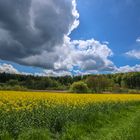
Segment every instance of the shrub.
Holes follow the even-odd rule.
[[[131,89],[127,91],[129,92],[127,93],[132,94],[140,94],[140,90]]]
[[[21,91],[27,91],[27,88],[19,85],[9,86],[11,85],[3,85],[5,86],[0,86],[0,90],[8,90]]]
[[[19,85],[19,82],[16,80],[10,79],[12,80],[10,80],[6,83],[11,86]]]
[[[85,83],[80,81],[81,82],[75,82],[71,85],[70,90],[71,92],[80,93],[87,93],[88,91],[87,83],[86,85]]]

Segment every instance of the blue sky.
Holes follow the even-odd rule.
[[[107,0],[106,1],[102,0],[85,0],[87,1],[78,0],[77,3],[77,8],[80,14],[80,23],[79,27],[75,30],[73,32],[71,35],[72,40],[73,39],[85,39],[94,38],[101,41],[107,41],[109,42],[109,46],[112,50],[114,54],[115,55],[111,58],[116,65],[118,66],[131,65],[140,64],[140,60],[134,59],[124,56],[124,53],[130,50],[135,49],[139,49],[140,45],[140,44],[136,43],[136,39],[140,36],[140,1],[138,0]]]
[[[33,73],[40,73],[48,71],[52,73],[61,73],[60,70],[64,73],[71,71],[74,73],[78,71],[78,73],[89,72],[99,72],[103,73],[117,71],[121,72],[124,71],[139,71],[140,69],[140,7],[140,0],[84,0],[79,0],[71,2],[73,0],[61,0],[61,5],[54,8],[54,6],[58,2],[54,0],[52,3],[54,10],[50,8],[49,4],[50,11],[46,11],[44,6],[40,12],[36,18],[43,22],[40,25],[42,27],[36,26],[40,29],[45,28],[44,33],[43,42],[47,47],[42,47],[41,57],[37,56],[40,52],[38,51],[40,46],[36,45],[39,41],[29,50],[30,46],[25,50],[21,52],[21,58],[20,55],[20,49],[16,53],[16,49],[12,45],[7,47],[6,54],[5,52],[4,45],[0,42],[0,51],[3,53],[0,53],[0,67],[2,70],[3,64],[7,64],[11,65],[20,72]],[[25,26],[19,24],[19,28],[15,29],[18,35],[17,37],[15,34],[12,37],[12,31],[15,28],[7,27],[7,23],[9,25],[11,21],[6,13],[4,13],[5,9],[2,11],[3,15],[0,14],[0,23],[6,24],[6,26],[0,26],[0,34],[5,33],[4,37],[0,38],[0,41],[7,35],[11,40],[11,38],[22,44],[24,48],[28,45],[28,42],[33,44],[35,42],[36,38],[30,41],[30,37],[26,37],[26,33],[21,29]],[[47,48],[51,41],[48,40],[48,36],[50,36],[50,40],[60,40],[62,39],[53,38],[57,33],[61,38],[61,34],[59,35],[61,31],[68,37],[67,40],[70,39],[70,42],[66,41],[71,46],[68,48],[80,46],[81,42],[83,41],[85,45],[86,49],[83,50],[83,55],[81,51],[72,49],[70,53],[61,55],[62,52],[59,52],[57,47],[53,47],[58,51],[52,54],[52,50]],[[73,31],[67,36],[65,32],[69,32],[67,28],[63,31],[63,27],[68,26],[68,20],[71,19],[69,23],[75,26],[75,29],[68,29]],[[85,58],[86,50],[91,45],[93,49],[92,49],[94,57],[91,57],[92,53],[88,52],[88,54]],[[103,47],[101,50],[106,51],[107,53],[105,58],[103,57],[103,53],[98,56],[99,50],[100,52],[100,46]],[[72,9],[76,8],[75,10],[79,16],[75,15],[70,15]],[[56,9],[64,11],[56,15],[53,12],[57,10]],[[47,4],[40,0],[40,3],[45,6],[48,6],[49,0]],[[13,13],[13,21],[14,19],[18,24],[21,20],[15,19]],[[64,59],[70,54],[71,56],[65,62],[62,58]],[[51,26],[49,25],[45,27],[49,18]],[[74,25],[74,24],[74,21],[78,21],[80,25]],[[19,39],[19,36],[24,36],[26,39]],[[26,13],[25,7],[20,7],[19,12],[22,8]],[[80,57],[75,59],[71,58],[77,55],[76,54]],[[90,62],[95,66],[89,68]],[[25,56],[25,54],[30,52],[33,54]],[[99,66],[100,63],[106,65],[103,67]],[[51,38],[52,32],[56,31],[56,32]],[[87,46],[88,39],[91,44]],[[74,2],[78,6],[74,8]],[[32,8],[39,10],[39,7]],[[0,1],[0,6],[4,5]],[[99,41],[92,45],[94,41]],[[58,55],[54,61],[56,53]],[[56,60],[61,58],[56,64]],[[44,18],[47,21],[43,23]],[[49,28],[53,30],[54,31],[49,31]],[[62,16],[62,19],[58,17],[58,16]],[[62,22],[62,27],[59,27]],[[106,59],[106,60],[99,61],[102,59]],[[6,17],[8,20],[4,21]],[[57,26],[58,24],[58,32],[57,32]],[[93,45],[99,46],[97,48]],[[82,65],[86,63],[85,67]],[[55,43],[60,44],[58,41]],[[36,4],[39,0],[36,0]],[[10,5],[13,7],[16,5]],[[37,23],[39,22],[33,21],[31,21]],[[56,25],[57,22],[61,22]],[[44,41],[46,37],[47,41]],[[67,46],[62,44],[61,46]],[[19,9],[18,5],[16,8]],[[68,15],[70,18],[67,19]],[[95,53],[93,50],[96,49]],[[71,6],[73,8],[68,8]],[[102,46],[104,44],[107,46]],[[22,20],[24,21],[24,17]],[[22,41],[24,41],[23,45]],[[23,53],[24,51],[27,53]],[[11,17],[12,20],[12,14]]]

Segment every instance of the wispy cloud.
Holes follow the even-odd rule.
[[[132,50],[125,53],[125,54],[130,57],[138,59],[140,59],[140,50]]]
[[[127,65],[125,66],[124,66],[117,68],[115,72],[119,73],[132,72],[139,72],[140,70],[140,65],[131,66]]]
[[[137,49],[133,49],[125,53],[125,55],[127,55],[129,57],[137,59],[140,59],[140,49],[139,48]],[[140,43],[140,38],[139,36],[136,40],[136,43]],[[138,47],[139,47],[139,46],[138,45]]]
[[[140,43],[140,38],[139,36],[136,40],[137,43]]]

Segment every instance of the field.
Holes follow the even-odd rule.
[[[136,94],[78,94],[56,93],[34,92],[24,92],[4,91],[0,91],[0,140],[140,140],[140,95]]]

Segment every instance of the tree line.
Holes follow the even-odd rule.
[[[123,73],[109,74],[91,75],[77,76],[73,76],[53,77],[45,77],[29,75],[22,75],[14,74],[0,73],[0,89],[2,90],[6,89],[13,90],[51,90],[68,90],[72,92],[109,92],[107,91],[114,92],[126,92],[129,90],[139,90],[140,88],[140,72],[131,72],[129,73]]]

